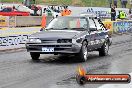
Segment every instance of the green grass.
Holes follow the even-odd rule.
[[[101,7],[109,7],[109,5],[108,0],[36,0],[36,3],[39,4],[48,4],[63,5],[69,5],[82,6],[86,6]],[[20,3],[24,0],[0,0],[2,2],[12,3],[17,2],[15,3]],[[120,0],[118,0],[118,7],[121,7]],[[130,8],[130,5],[128,1],[127,7]],[[129,1],[131,0],[127,0]]]

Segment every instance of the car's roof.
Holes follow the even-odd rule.
[[[93,18],[97,19],[97,17],[88,16],[84,15],[80,16],[59,16],[56,18]]]
[[[80,14],[80,16],[84,16],[91,17],[97,17],[96,14],[89,12],[84,12]]]
[[[87,16],[57,16],[60,18],[76,18],[85,17]]]

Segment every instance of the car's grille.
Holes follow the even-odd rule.
[[[53,40],[41,40],[43,44],[44,43],[57,43],[57,41]]]

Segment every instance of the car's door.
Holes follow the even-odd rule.
[[[99,23],[98,19],[94,19],[94,21],[96,25],[97,29],[96,42],[98,44],[96,44],[98,48],[102,46],[105,40],[105,34],[106,36],[105,28],[102,27],[104,26],[100,23]]]
[[[17,11],[13,11],[12,14],[15,16],[23,16],[24,12]]]
[[[97,32],[97,28],[93,19],[91,18],[89,19],[89,23],[90,37],[90,49],[93,50],[96,48],[96,40]]]

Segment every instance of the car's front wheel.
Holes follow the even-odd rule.
[[[81,62],[85,62],[87,59],[88,55],[87,42],[85,40],[82,44],[82,46],[79,54],[77,55],[79,55],[79,59]]]
[[[32,60],[39,60],[40,55],[41,54],[37,53],[30,52],[30,53]]]
[[[105,42],[104,43],[100,49],[99,50],[99,56],[104,56],[108,55],[109,47],[109,42],[107,41]]]

